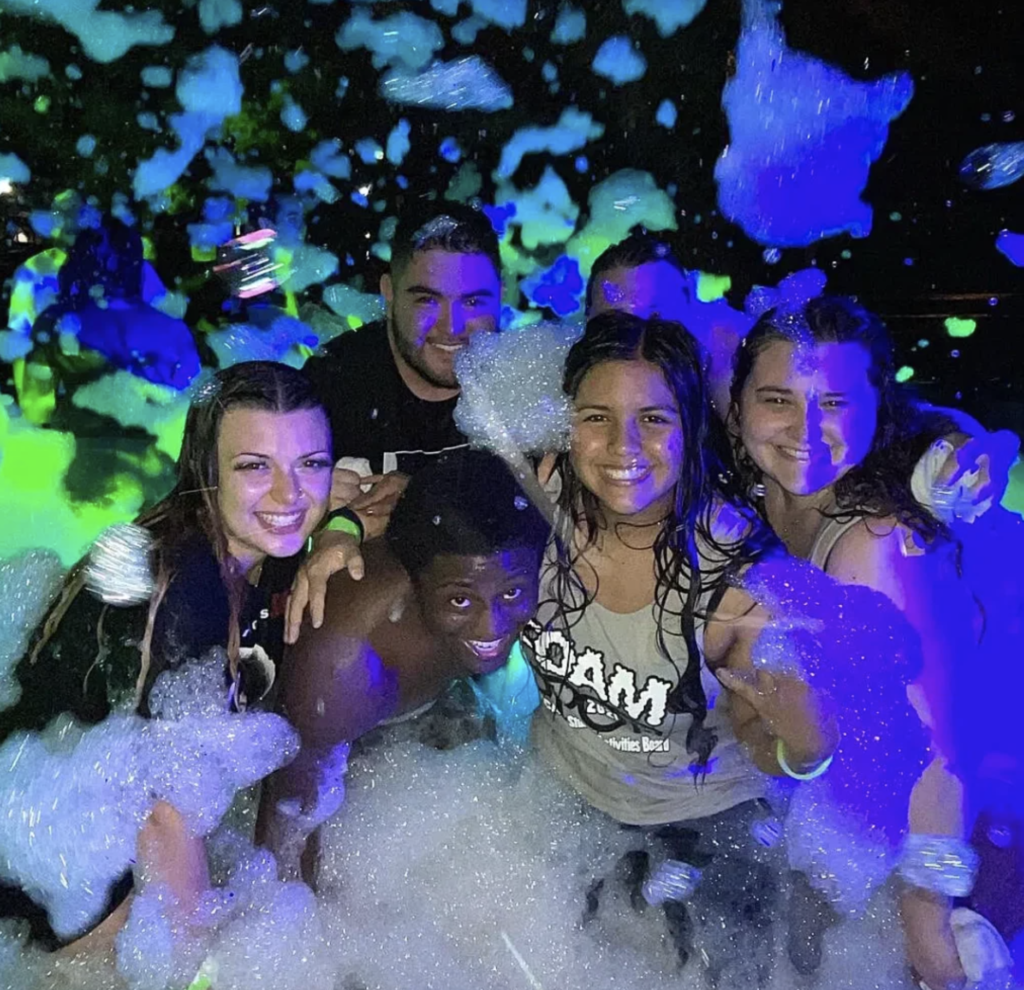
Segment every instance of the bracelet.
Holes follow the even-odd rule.
[[[356,537],[360,544],[364,541],[365,531],[361,521],[355,512],[347,508],[340,508],[332,511],[328,514],[322,527],[322,531],[334,531],[343,532]]]
[[[980,857],[967,842],[957,837],[910,833],[905,837],[897,870],[899,874],[910,886],[940,894],[947,897],[966,897],[973,888]]]
[[[790,767],[785,757],[784,741],[778,737],[776,747],[776,759],[784,774],[797,781],[810,781],[822,775],[829,769],[834,757],[834,752],[827,757],[811,770],[806,772],[797,772]]]

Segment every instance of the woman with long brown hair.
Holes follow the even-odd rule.
[[[159,674],[221,646],[226,652],[223,707],[238,710],[260,700],[270,688],[283,650],[284,607],[291,581],[308,538],[327,512],[333,463],[328,419],[304,376],[290,367],[270,362],[247,362],[222,370],[198,392],[187,414],[176,485],[168,495],[135,521],[150,537],[149,559],[154,585],[148,601],[119,609],[86,592],[87,558],[75,565],[14,674],[22,691],[17,704],[0,713],[0,742],[18,730],[41,730],[58,715],[71,715],[84,724],[97,724],[113,711],[133,711],[148,717],[151,690]],[[169,877],[191,891],[202,889],[206,862],[172,807],[160,802],[139,837],[139,847],[157,860],[164,858]],[[20,890],[0,888],[0,915],[28,917],[36,938],[55,947],[60,944],[42,912]],[[132,882],[129,875],[112,890],[109,907],[120,906],[100,927],[109,935],[128,916],[124,898]]]

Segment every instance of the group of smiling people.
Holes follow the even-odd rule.
[[[277,854],[282,876],[316,879],[315,827],[336,809],[337,769],[349,745],[383,723],[417,716],[461,679],[485,679],[503,666],[517,642],[532,669],[541,700],[532,717],[531,745],[540,759],[590,806],[638,832],[638,850],[626,879],[635,895],[669,885],[682,863],[701,871],[694,890],[660,899],[682,964],[703,966],[711,985],[727,986],[736,955],[756,959],[759,983],[771,979],[773,921],[789,922],[789,959],[803,973],[815,970],[833,908],[807,876],[784,876],[761,842],[771,776],[792,779],[798,788],[843,770],[843,704],[870,712],[875,696],[838,701],[796,670],[770,670],[756,660],[773,609],[743,581],[752,568],[788,556],[808,561],[836,583],[879,592],[916,634],[905,702],[915,729],[892,741],[918,770],[902,797],[903,826],[924,861],[901,871],[898,890],[910,968],[932,990],[964,986],[970,974],[952,923],[954,895],[967,896],[976,858],[967,841],[984,801],[974,795],[982,761],[1000,745],[961,748],[962,682],[983,652],[984,611],[959,562],[964,548],[934,492],[961,490],[975,507],[999,500],[1014,451],[973,423],[918,405],[896,381],[892,345],[882,323],[853,300],[826,296],[789,301],[763,314],[741,340],[729,327],[687,325],[694,307],[689,276],[659,241],[643,233],[611,248],[592,266],[586,326],[564,362],[563,386],[572,408],[572,432],[563,451],[524,451],[537,476],[526,479],[493,454],[468,449],[452,418],[460,394],[454,360],[475,334],[498,330],[502,290],[497,241],[486,217],[448,203],[400,223],[382,285],[387,320],[339,337],[300,370],[260,361],[219,371],[190,406],[174,490],[137,521],[152,533],[156,592],[141,607],[113,609],[83,591],[82,567],[74,568],[18,667],[22,700],[0,715],[0,741],[19,729],[41,729],[60,712],[94,724],[119,707],[147,714],[148,694],[159,673],[219,646],[226,649],[225,707],[272,706],[301,734],[300,756],[265,781],[256,836]],[[168,879],[186,911],[208,884],[203,850],[172,806],[159,803],[139,837],[140,858]],[[36,936],[64,952],[108,951],[132,904],[130,875],[110,895],[109,914],[76,940],[55,939],[43,913],[20,890],[4,890],[4,913],[30,918]],[[701,927],[727,930],[729,953],[695,953]],[[999,913],[1005,936],[1014,935],[1024,909],[974,902],[981,914]],[[584,916],[599,911],[604,877],[579,892]]]

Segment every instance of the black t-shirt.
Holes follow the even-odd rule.
[[[100,722],[116,708],[128,708],[134,698],[141,661],[139,646],[145,631],[149,603],[128,608],[107,606],[84,590],[76,596],[53,636],[30,664],[30,650],[14,670],[22,692],[16,704],[0,712],[0,744],[16,731],[41,731],[58,715],[69,714],[88,726]],[[174,563],[174,575],[157,614],[151,648],[151,663],[138,713],[149,717],[149,693],[158,675],[192,658],[201,658],[214,647],[227,645],[230,606],[217,561],[205,539],[185,544]],[[266,558],[257,586],[246,586],[239,619],[242,648],[259,645],[274,664],[279,666],[284,650],[284,619],[288,593],[302,555],[284,559]],[[51,929],[46,913],[19,889],[0,880],[0,918],[27,919],[33,939],[45,947],[55,950],[62,942]],[[131,891],[132,877],[129,872],[113,887],[108,904],[108,913]],[[224,695],[226,711],[234,697],[230,675],[225,670]]]
[[[439,402],[429,402],[416,397],[402,380],[391,352],[384,322],[376,322],[354,331],[341,334],[308,360],[304,370],[321,397],[329,416],[336,459],[347,456],[367,459],[374,473],[397,471],[410,475],[421,469],[431,456],[467,445],[466,439],[456,427],[452,416],[458,397]]]

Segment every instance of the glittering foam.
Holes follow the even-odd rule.
[[[381,95],[388,101],[400,104],[412,104],[450,111],[473,109],[487,111],[506,109],[514,105],[511,90],[495,71],[477,56],[473,55],[448,62],[438,61],[416,74],[392,71],[380,83]]]
[[[920,668],[920,644],[906,619],[884,595],[860,586],[839,585],[808,562],[777,558],[754,566],[743,579],[745,587],[772,617],[754,645],[753,663],[770,670],[803,675],[822,697],[827,710],[834,713],[841,738],[831,767],[825,775],[796,787],[784,826],[791,865],[801,871],[843,911],[861,910],[895,866],[906,825],[910,794],[928,759],[924,730],[905,693]]]
[[[472,443],[507,458],[527,453],[540,453],[564,449],[571,426],[569,401],[562,391],[562,376],[566,355],[579,334],[578,329],[555,324],[539,324],[519,330],[496,334],[477,334],[457,357],[456,372],[462,391],[455,412],[456,424]]]
[[[97,540],[91,549],[85,571],[85,583],[90,592],[108,604],[123,606],[134,605],[149,600],[155,587],[150,561],[153,539],[151,533],[143,527],[133,524],[118,524],[108,528]]]

